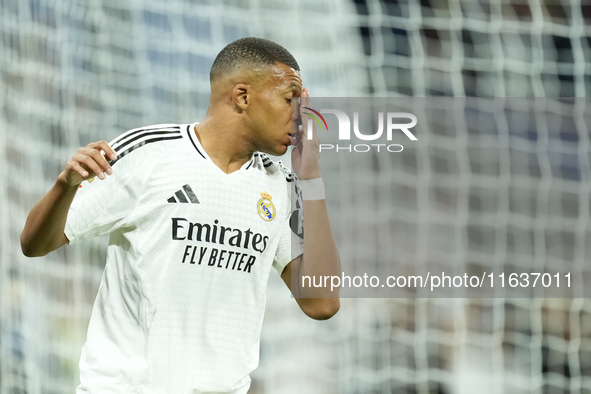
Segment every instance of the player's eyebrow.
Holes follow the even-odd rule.
[[[287,90],[291,90],[289,89],[295,88],[301,90],[302,90],[302,86],[299,83],[293,82],[287,87],[286,91]]]

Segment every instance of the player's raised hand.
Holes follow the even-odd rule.
[[[299,179],[303,180],[312,179],[320,177],[319,154],[319,140],[315,126],[312,121],[312,134],[310,139],[308,131],[308,120],[313,118],[306,114],[311,111],[305,108],[310,106],[310,97],[308,89],[304,88],[301,93],[299,103],[299,119],[301,122],[301,128],[295,135],[293,145],[295,146],[292,152],[292,167]],[[293,127],[298,127],[299,122],[292,122]]]
[[[79,149],[66,164],[65,168],[60,177],[64,182],[70,186],[78,186],[85,180],[97,176],[101,179],[105,179],[106,175],[112,175],[113,171],[108,161],[115,160],[117,156],[113,149],[112,149],[105,140],[91,143],[85,147]]]

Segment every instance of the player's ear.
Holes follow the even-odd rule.
[[[240,110],[244,111],[250,103],[250,92],[251,86],[246,84],[238,84],[234,86],[232,93],[232,98],[235,104]]]

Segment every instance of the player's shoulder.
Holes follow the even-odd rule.
[[[133,156],[137,159],[144,158],[149,158],[155,151],[156,146],[158,150],[165,149],[169,146],[171,141],[179,140],[183,137],[181,124],[157,124],[135,128],[127,131],[118,136],[109,143],[117,154],[117,158],[116,162],[120,160],[134,152]]]
[[[283,164],[281,160],[273,161],[269,156],[264,153],[260,152],[255,152],[255,158],[257,156],[266,172],[270,175],[282,176],[285,180],[285,181],[289,183],[297,181],[297,177],[293,171],[289,168]]]

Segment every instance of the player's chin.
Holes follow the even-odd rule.
[[[275,154],[273,155],[280,156],[286,153],[288,149],[291,144],[291,140],[289,145],[282,144],[277,147],[277,153],[273,153]]]
[[[275,156],[281,156],[286,153],[289,147],[290,143],[286,144],[287,143],[279,143],[277,144],[272,146],[268,146],[263,149],[259,150],[267,154]]]
[[[281,140],[279,144],[278,143],[278,148],[284,152],[285,153],[289,147],[293,145],[293,142],[294,140],[290,134],[286,134]]]

